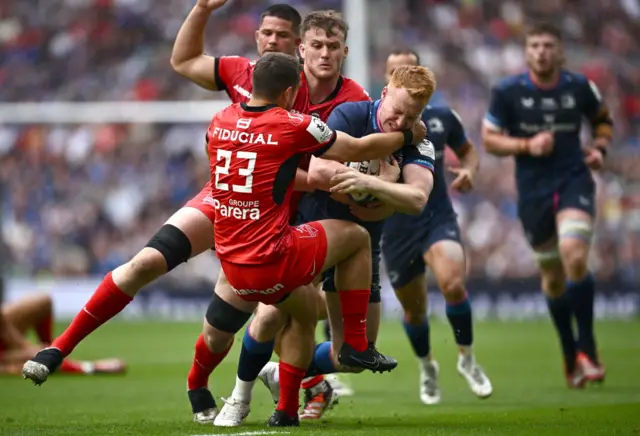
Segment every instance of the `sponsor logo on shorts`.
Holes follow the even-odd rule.
[[[298,232],[302,234],[306,234],[307,235],[302,237],[306,238],[312,238],[317,236],[318,232],[316,228],[307,224],[301,224],[303,225],[296,226],[294,229]]]
[[[282,290],[285,287],[279,283],[270,288],[261,290],[257,289],[233,289],[237,295],[249,295],[253,294],[270,295]]]

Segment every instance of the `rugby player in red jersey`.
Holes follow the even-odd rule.
[[[273,53],[264,56],[257,62],[253,74],[253,95],[248,103],[234,104],[214,116],[207,135],[215,215],[216,250],[231,287],[216,288],[217,299],[210,308],[216,315],[211,327],[225,329],[228,325],[223,314],[242,312],[246,321],[259,302],[274,306],[292,319],[282,336],[280,371],[281,394],[275,412],[269,421],[270,426],[298,426],[298,389],[314,352],[314,337],[317,315],[316,290],[308,286],[318,274],[336,265],[336,280],[342,305],[341,309],[346,340],[338,354],[338,361],[345,366],[383,372],[394,369],[398,362],[379,353],[366,339],[366,319],[371,284],[370,273],[371,255],[369,235],[361,226],[337,220],[322,220],[295,227],[290,226],[290,201],[299,160],[308,153],[338,161],[356,161],[384,158],[394,151],[424,137],[426,130],[422,124],[411,131],[372,135],[357,139],[341,132],[334,132],[318,118],[289,111],[300,85],[299,64],[296,58],[285,54]]]
[[[90,299],[62,335],[54,340],[51,346],[42,350],[23,367],[23,375],[38,384],[45,382],[48,377],[86,336],[123,310],[142,288],[192,257],[212,248],[214,244],[212,220],[216,214],[210,200],[210,183],[203,191],[174,214],[150,240],[148,244],[128,262],[108,273]],[[199,85],[212,90],[225,90],[234,101],[248,101],[251,89],[251,74],[254,63],[239,57],[225,57],[215,58],[204,54],[204,28],[211,12],[225,4],[226,0],[198,0],[179,32],[174,47],[171,60],[173,68]],[[293,54],[300,40],[298,36],[301,18],[298,12],[289,5],[280,4],[269,7],[262,15],[259,29],[255,32],[258,53],[281,51]]]
[[[203,190],[170,218],[143,249],[130,261],[107,275],[92,297],[65,332],[48,348],[37,354],[25,367],[23,374],[38,384],[43,383],[80,341],[127,306],[140,289],[185,261],[211,248],[214,242],[212,224],[215,214],[210,195],[211,188],[208,183]],[[252,90],[251,75],[255,63],[241,57],[227,57],[215,58],[204,54],[204,31],[209,14],[227,2],[222,0],[199,0],[190,13],[177,36],[171,61],[174,69],[201,86],[214,90],[225,90],[234,101],[247,101]],[[306,113],[314,113],[326,118],[332,109],[343,102],[368,100],[367,94],[357,83],[341,76],[339,71],[347,50],[344,42],[347,26],[338,13],[325,13],[327,18],[316,21],[317,25],[335,27],[330,24],[338,19],[345,30],[341,50],[336,51],[334,42],[320,40],[319,45],[326,46],[330,55],[324,54],[317,59],[317,69],[306,67],[302,77],[306,86],[299,92],[301,100],[296,101],[295,108]],[[196,341],[194,361],[188,379],[189,396],[195,420],[199,422],[211,422],[217,412],[215,401],[207,388],[209,375],[228,352],[233,341],[233,335],[209,331],[210,322],[204,321],[204,333]],[[259,53],[278,51],[293,53],[297,42],[300,17],[294,9],[287,5],[273,5],[263,13],[256,37]],[[222,273],[216,287],[230,286]],[[216,362],[214,366],[208,365],[202,366],[197,362]],[[301,173],[299,180],[306,182],[306,173]],[[311,27],[310,32],[318,34],[315,27]],[[334,65],[332,69],[327,69],[327,63]]]

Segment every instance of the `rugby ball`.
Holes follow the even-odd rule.
[[[375,176],[379,175],[380,169],[380,161],[377,159],[361,162],[346,162],[345,165],[361,173]],[[371,202],[375,200],[375,197],[367,193],[354,192],[348,195],[357,203],[364,206]]]

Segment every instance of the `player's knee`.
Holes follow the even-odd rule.
[[[39,312],[47,313],[51,313],[53,309],[53,301],[51,295],[47,293],[41,293],[34,296],[35,301],[37,305]]]
[[[264,342],[273,340],[282,329],[286,326],[289,318],[273,306],[259,305],[254,318],[249,327],[249,331],[252,338],[259,342]]]
[[[211,301],[207,309],[205,317],[205,330],[211,332],[217,331],[229,334],[231,338],[246,324],[252,314],[240,310],[222,299],[221,297],[214,293]],[[207,324],[215,330],[207,329]],[[226,335],[217,335],[221,337]]]
[[[560,239],[559,246],[560,255],[566,272],[570,279],[583,277],[587,273],[588,266],[589,246],[585,243],[583,241],[570,238]]]
[[[426,308],[411,307],[409,308],[405,308],[404,317],[404,323],[414,326],[418,326],[423,324],[426,318]]]
[[[355,223],[348,222],[350,223],[345,223],[348,227],[346,234],[346,238],[350,243],[350,245],[360,248],[365,248],[370,249],[370,236],[367,230],[363,227]]]
[[[559,243],[559,252],[568,275],[572,278],[577,277],[581,277],[586,273],[591,239],[593,230],[589,220],[583,219],[566,219],[561,222],[558,227]]]
[[[208,348],[211,352],[216,354],[221,353],[228,349],[231,345],[234,339],[234,334],[227,332],[222,331],[213,327],[206,321],[203,330],[203,337],[206,344]]]
[[[145,248],[127,263],[113,270],[112,275],[114,281],[120,289],[126,292],[130,290],[137,290],[162,275],[167,271],[165,261],[161,254],[157,251]]]
[[[146,246],[156,250],[163,256],[166,267],[166,272],[170,271],[182,263],[186,262],[191,257],[192,249],[191,242],[184,232],[178,228],[170,224],[165,224],[149,241]]]
[[[459,276],[450,276],[445,278],[439,285],[443,296],[446,301],[460,301],[464,299],[466,291],[465,286],[464,279]]]
[[[565,286],[565,277],[562,271],[557,268],[552,269],[544,270],[541,271],[541,285],[543,292],[547,295],[551,297],[559,297],[564,292]]]

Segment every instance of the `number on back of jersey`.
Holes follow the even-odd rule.
[[[235,192],[242,193],[252,193],[253,183],[253,173],[255,167],[257,156],[256,152],[237,151],[234,158],[246,160],[246,167],[238,169],[238,175],[245,178],[244,181],[244,185],[239,185],[235,184],[231,185],[231,189]],[[218,149],[217,152],[217,158],[218,162],[222,161],[222,165],[216,165],[215,170],[215,183],[214,185],[216,189],[228,191],[229,189],[229,184],[220,182],[220,175],[230,175],[230,168],[234,153],[228,150]]]

